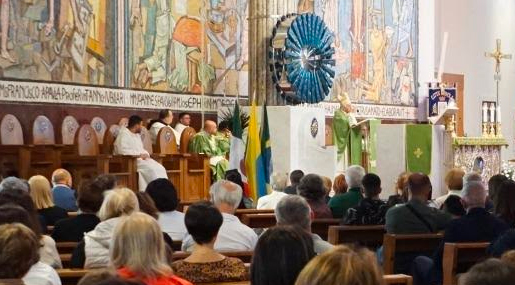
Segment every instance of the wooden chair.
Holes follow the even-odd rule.
[[[93,270],[83,269],[60,269],[56,270],[61,280],[62,285],[76,285],[80,279],[90,272],[94,271]]]
[[[241,222],[249,227],[254,229],[263,228],[267,228],[272,227],[276,225],[276,219],[275,214],[243,214],[241,220]]]
[[[50,121],[46,116],[40,115],[34,120],[32,132],[33,134],[33,145],[51,145],[55,144],[55,138],[53,125]]]
[[[40,174],[50,179],[53,171],[60,167],[61,163],[60,159],[62,148],[60,145],[56,145],[54,128],[48,117],[40,115],[34,120],[32,130],[33,137],[32,140],[33,146],[30,150],[30,167],[28,175],[30,176]]]
[[[395,257],[404,254],[404,255],[409,254],[414,255],[431,254],[436,251],[442,240],[444,234],[439,233],[435,234],[411,234],[407,235],[385,234],[383,242],[383,268],[384,274],[394,274],[395,270]]]
[[[76,140],[76,151],[74,155],[63,156],[63,167],[69,169],[74,173],[73,178],[79,180],[101,174],[111,174],[117,177],[119,185],[124,185],[131,189],[137,189],[136,172],[137,171],[136,158],[129,156],[124,156],[100,154],[98,143],[95,130],[89,125],[83,125],[77,133]]]
[[[383,275],[383,278],[385,285],[412,285],[413,283],[413,279],[411,276],[400,274],[396,274],[398,275]]]
[[[384,225],[373,225],[351,226],[330,226],[328,230],[328,242],[335,245],[342,244],[358,244],[374,250],[381,246],[383,242],[383,236],[385,232],[385,228]]]
[[[74,143],[75,135],[77,131],[79,128],[79,124],[75,117],[69,115],[64,118],[61,126],[61,130],[62,144],[67,145],[73,145]]]
[[[232,252],[220,252],[220,254],[225,255],[223,256],[238,258],[244,262],[245,263],[250,263],[254,252],[252,251],[234,251]],[[181,260],[186,258],[192,253],[188,252],[179,251],[173,253],[172,258],[173,261]]]
[[[341,219],[316,219],[312,221],[311,229],[312,233],[319,235],[323,240],[327,240],[328,238],[328,231],[330,226],[340,225]]]
[[[0,175],[9,176],[15,174],[23,178],[29,178],[29,173],[30,151],[28,147],[24,146],[23,130],[19,121],[14,115],[8,114],[3,117],[3,118],[0,124],[0,166],[1,170]]]
[[[479,243],[445,243],[443,257],[443,285],[456,285],[458,280],[457,275],[466,271],[475,264],[488,258],[486,250],[491,243],[484,242]]]
[[[92,126],[96,133],[99,145],[103,143],[104,136],[107,129],[107,126],[103,119],[99,117],[95,117],[91,120],[90,125]]]
[[[274,213],[274,209],[237,209],[235,212],[235,216],[236,216],[241,220],[244,214],[272,214]]]
[[[188,153],[189,151],[189,143],[191,139],[196,133],[196,131],[191,127],[186,127],[181,134],[180,143],[180,152],[183,153]]]
[[[102,146],[102,153],[112,155],[113,153],[113,148],[114,142],[119,132],[121,127],[118,125],[111,125],[104,135]]]
[[[153,149],[152,142],[149,131],[145,128],[142,128],[141,131],[140,135],[143,145],[144,149],[150,154],[153,154]]]
[[[156,143],[154,146],[154,153],[164,154],[168,155],[177,154],[179,153],[174,133],[172,129],[167,127],[162,127],[164,128],[161,128],[158,134],[156,139]]]
[[[118,125],[121,127],[128,127],[128,125],[129,119],[127,117],[123,117],[119,120]]]
[[[6,114],[2,119],[0,126],[0,145],[24,145],[23,132],[20,122],[14,115],[10,114]]]
[[[186,153],[182,155],[181,164],[182,162],[183,175],[181,179],[183,180],[180,196],[181,201],[188,202],[203,200],[209,199],[209,188],[211,185],[211,170],[208,157],[202,154],[190,154]]]

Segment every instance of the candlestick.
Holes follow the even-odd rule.
[[[487,117],[488,119],[488,108],[486,103],[483,103],[483,106],[482,111],[483,109],[482,122],[484,123],[488,122]]]
[[[491,104],[490,105],[490,117],[489,119],[490,123],[494,123],[495,121],[495,107],[493,103]]]

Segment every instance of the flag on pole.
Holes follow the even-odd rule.
[[[244,159],[245,153],[245,146],[243,140],[243,130],[241,120],[239,104],[236,102],[233,114],[232,121],[232,133],[229,158],[229,170],[237,169],[243,177],[243,172],[241,168],[241,163]]]
[[[272,165],[271,158],[272,154],[271,149],[270,136],[267,111],[266,101],[263,107],[263,113],[261,127],[261,149],[263,165],[266,186],[267,192],[271,192],[270,178],[272,171]]]
[[[266,184],[261,149],[260,135],[258,130],[256,104],[253,102],[251,108],[248,130],[248,134],[245,155],[245,169],[251,198],[252,197],[256,202],[259,197],[266,195]]]

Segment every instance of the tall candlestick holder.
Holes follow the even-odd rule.
[[[491,122],[490,124],[489,122],[489,132],[488,136],[490,137],[494,137],[496,136],[495,133],[495,123]]]
[[[484,122],[483,121],[482,128],[482,136],[484,137],[488,137],[488,123]]]
[[[501,130],[501,122],[497,122],[496,127],[496,137],[499,138],[503,137]]]

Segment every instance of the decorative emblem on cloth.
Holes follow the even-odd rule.
[[[316,138],[317,134],[318,134],[319,128],[318,120],[315,118],[313,118],[311,122],[310,131],[311,129],[311,134],[313,138]]]

